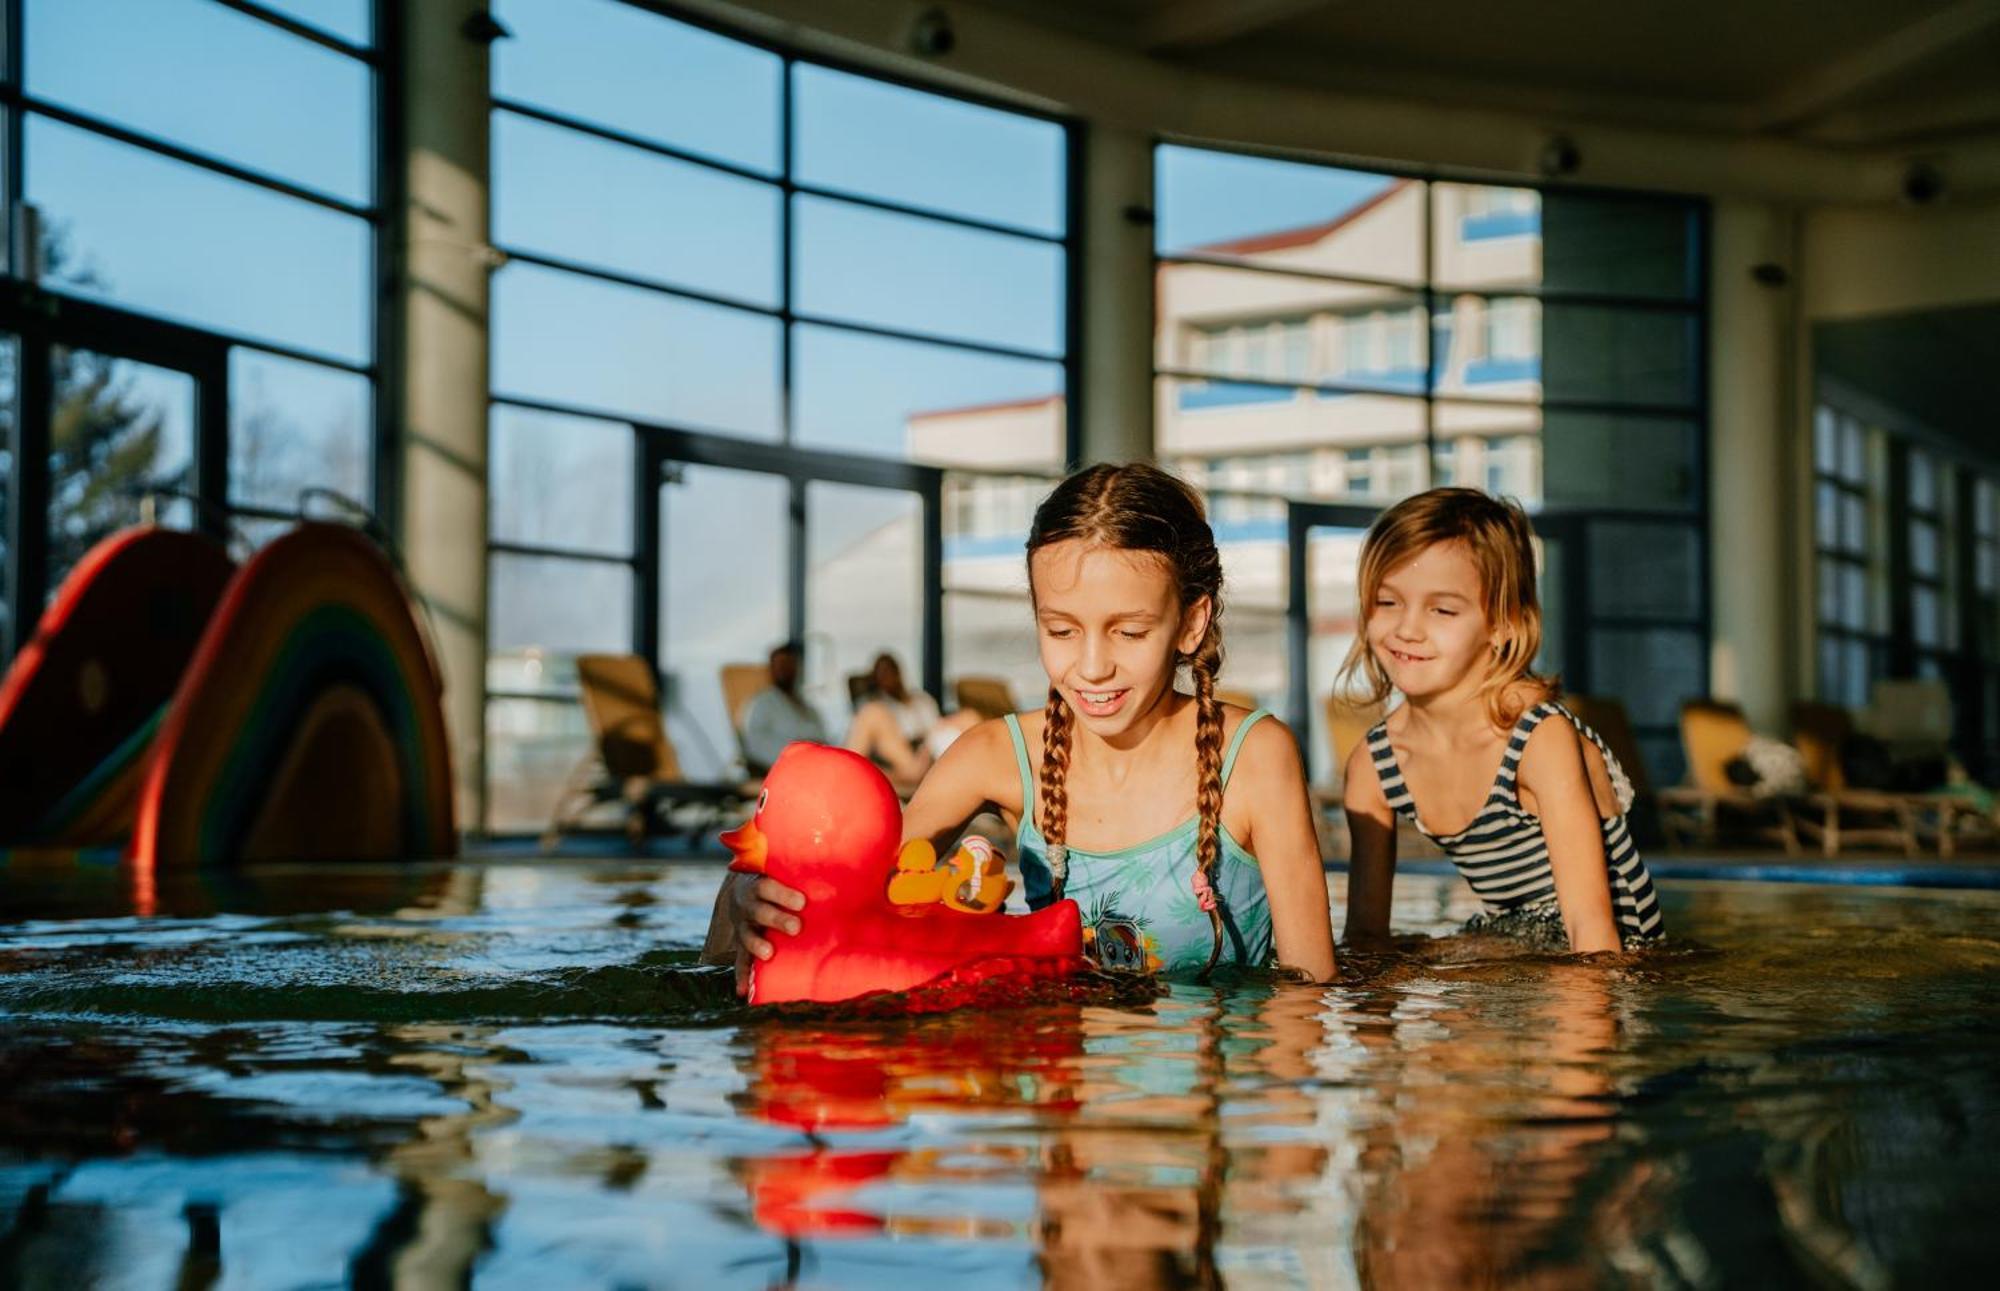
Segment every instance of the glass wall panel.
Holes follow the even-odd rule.
[[[1348,386],[1416,394],[1424,392],[1431,355],[1422,294],[1365,284],[1337,282],[1201,264],[1177,265],[1160,283],[1156,363],[1160,368],[1246,381]]]
[[[903,491],[814,482],[807,488],[807,658],[812,700],[820,707],[830,738],[842,738],[853,714],[851,680],[868,672],[878,653],[895,655],[909,687],[920,688],[922,633],[922,510],[919,495]]]
[[[1157,453],[1161,461],[1201,488],[1353,500],[1392,501],[1431,486],[1426,444],[1427,409],[1423,399],[1163,377],[1156,382]],[[1219,520],[1228,520],[1231,509],[1224,508]]]
[[[1064,347],[1064,256],[1061,246],[960,227],[802,195],[794,200],[794,289],[800,313],[1058,356]]]
[[[26,0],[24,19],[27,91],[59,105],[362,205],[372,195],[371,80],[368,65],[209,0]]]
[[[1056,483],[1053,477],[1030,475],[1002,476],[952,473],[945,477],[943,496],[946,690],[953,695],[939,699],[948,708],[955,703],[955,683],[967,677],[996,679],[1004,683],[1017,707],[1040,708],[1049,683],[1040,662],[1027,583],[1025,545],[1034,509]]]
[[[59,122],[30,115],[25,124],[26,197],[42,211],[48,234],[45,273],[52,286],[134,310],[355,363],[368,362],[372,347],[371,238],[367,222],[199,169]]]
[[[1358,602],[1358,566],[1365,530],[1317,525],[1308,532],[1307,557],[1309,633],[1307,667],[1309,691],[1313,699],[1308,711],[1310,731],[1306,747],[1310,783],[1324,785],[1336,779],[1341,769],[1335,762],[1324,699],[1341,691],[1339,672],[1358,634],[1364,630]],[[1282,694],[1258,692],[1261,703],[1281,704]]]
[[[772,317],[641,290],[523,264],[509,264],[493,280],[493,380],[496,393],[629,415],[645,420],[764,439],[778,439],[781,427],[778,378],[781,325]]]
[[[1663,728],[1677,726],[1682,702],[1702,695],[1704,646],[1699,633],[1674,629],[1599,628],[1591,636],[1593,683],[1623,698],[1635,723]]]
[[[804,63],[794,70],[797,178],[801,183],[1058,236],[1065,226],[1064,133],[1055,123]]]
[[[1548,410],[1542,414],[1541,486],[1544,505],[1553,508],[1647,509],[1697,511],[1700,507],[1700,425],[1691,419]]]
[[[1570,294],[1691,299],[1699,289],[1693,271],[1694,216],[1687,205],[1657,200],[1441,182],[1432,184],[1434,275],[1439,284],[1451,288],[1533,288]]]
[[[1461,294],[1441,302],[1435,319],[1438,393],[1471,397],[1690,408],[1696,403],[1695,319],[1684,312],[1545,302],[1525,297],[1489,297]]]
[[[229,497],[235,503],[287,510],[298,508],[304,489],[329,489],[365,506],[371,503],[372,382],[356,373],[286,358],[245,347],[234,347],[230,356],[230,441]]]
[[[709,467],[682,466],[661,490],[662,595],[660,633],[668,727],[687,775],[697,780],[733,773],[739,758],[739,742],[721,690],[721,668],[728,663],[762,663],[788,633],[788,561],[785,522],[790,503],[789,485],[783,478]],[[825,692],[828,680],[813,671],[809,657],[805,685]],[[717,559],[716,534],[731,534],[727,559]]]
[[[850,452],[977,469],[1059,469],[1066,454],[1065,374],[1060,364],[992,355],[948,346],[895,339],[802,324],[794,330],[795,425],[798,442]]]
[[[1593,613],[1604,616],[1699,619],[1704,578],[1697,532],[1689,525],[1614,520],[1593,520],[1588,527],[1590,563],[1590,594]]]
[[[524,101],[611,130],[769,174],[779,172],[780,59],[774,54],[615,0],[502,0],[493,10],[513,36],[494,45],[493,92],[498,97]]]
[[[635,440],[627,424],[498,405],[492,410],[489,472],[491,536],[505,542],[620,555],[632,555]]]
[[[499,831],[539,831],[545,827],[570,775],[595,746],[585,711],[574,698],[552,699],[518,694],[496,693],[487,701],[486,716],[487,827]],[[503,684],[520,682],[519,668],[542,663],[538,658],[496,658],[489,668],[489,684],[498,691]],[[573,667],[566,672],[570,684],[575,684]]]
[[[780,191],[771,185],[599,139],[588,134],[501,111],[494,115],[494,237],[503,245],[591,267],[770,307],[779,304]]]
[[[1422,285],[1424,277],[1422,185],[1386,175],[1178,146],[1163,146],[1156,150],[1157,246],[1162,255],[1218,257],[1293,271]]]
[[[179,372],[91,351],[56,347],[51,356],[54,393],[50,431],[49,587],[52,591],[89,548],[114,531],[149,518],[179,528],[192,524],[193,510],[186,501],[155,496],[154,490],[188,491],[193,484],[196,387],[193,378]]]
[[[372,0],[259,0],[263,7],[290,17],[350,43],[365,46],[373,42]]]
[[[583,653],[630,652],[632,640],[632,573],[625,564],[496,552],[491,564],[489,639],[493,655],[534,651],[555,668]]]

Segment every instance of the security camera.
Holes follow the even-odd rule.
[[[929,8],[919,14],[913,23],[909,35],[909,44],[913,53],[926,58],[941,58],[952,53],[956,45],[956,33],[948,15],[941,8]]]
[[[1911,163],[1903,176],[1901,190],[1903,198],[1909,205],[1926,206],[1941,200],[1946,194],[1947,184],[1944,176],[1937,168],[1926,162]]]
[[[1579,169],[1582,158],[1580,149],[1574,140],[1565,135],[1554,135],[1545,141],[1537,157],[1538,169],[1542,175],[1553,178],[1571,175]]]

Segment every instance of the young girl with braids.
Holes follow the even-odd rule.
[[[1344,678],[1364,677],[1366,696],[1380,703],[1399,691],[1404,701],[1357,746],[1346,767],[1344,799],[1352,837],[1346,940],[1352,945],[1383,942],[1388,931],[1398,816],[1445,850],[1487,909],[1472,925],[1553,949],[1612,951],[1662,935],[1661,914],[1651,879],[1626,827],[1632,786],[1602,738],[1558,702],[1555,682],[1530,671],[1542,637],[1530,527],[1521,508],[1471,488],[1439,488],[1405,499],[1380,515],[1364,540],[1358,573],[1360,632],[1343,670]]]
[[[959,738],[926,776],[904,813],[905,838],[926,838],[943,851],[981,809],[997,809],[1016,831],[1018,862],[1030,906],[1073,897],[1101,940],[1114,938],[1146,966],[1177,976],[1203,976],[1219,963],[1264,965],[1276,960],[1321,981],[1335,968],[1327,893],[1298,746],[1281,721],[1219,702],[1213,694],[1222,663],[1222,568],[1199,495],[1174,476],[1147,464],[1093,466],[1064,480],[1038,508],[1027,546],[1030,589],[1041,659],[1051,683],[1045,708],[983,723]],[[795,933],[805,912],[803,895],[770,879],[741,874],[725,888],[718,912],[735,936],[740,987],[752,956],[769,957],[771,933]],[[1184,670],[1194,693],[1177,691],[1175,676]]]

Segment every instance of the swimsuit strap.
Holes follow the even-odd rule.
[[[1220,771],[1220,783],[1226,787],[1242,745],[1249,730],[1260,720],[1271,715],[1268,709],[1258,708],[1246,716],[1236,730],[1226,752]]]
[[[1544,701],[1523,712],[1510,736],[1495,783],[1489,795],[1489,801],[1498,800],[1518,806],[1518,766],[1532,732],[1547,718],[1565,711],[1552,701]]]
[[[1416,819],[1414,803],[1395,758],[1384,721],[1371,728],[1365,738],[1386,802],[1397,815],[1405,817],[1414,823]]]
[[[1024,824],[1034,821],[1037,787],[1033,777],[1024,734],[1016,714],[1010,712],[1003,717],[1012,741],[1022,785],[1022,808],[1021,819]]]

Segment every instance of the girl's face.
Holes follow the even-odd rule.
[[[1387,572],[1369,611],[1366,629],[1369,646],[1396,688],[1410,699],[1440,695],[1466,684],[1475,689],[1491,666],[1498,635],[1485,613],[1478,569],[1462,543],[1438,543]]]
[[[1029,561],[1041,659],[1051,681],[1084,724],[1106,739],[1130,730],[1172,687],[1176,656],[1193,651],[1200,643],[1209,619],[1206,599],[1184,610],[1165,561],[1152,553],[1129,552],[1073,538],[1040,548]]]

